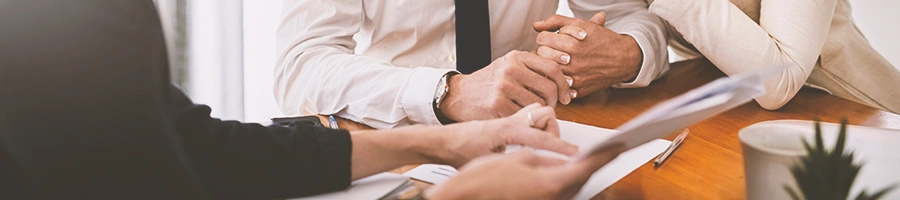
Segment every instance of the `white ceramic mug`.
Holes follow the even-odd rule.
[[[790,169],[801,157],[806,155],[802,141],[813,137],[813,130],[783,125],[771,124],[756,124],[740,129],[739,136],[742,145],[744,161],[747,199],[753,200],[760,199],[768,200],[783,199],[792,199],[784,187],[797,188],[795,179],[791,173]]]

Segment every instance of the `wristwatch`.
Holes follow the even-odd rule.
[[[450,92],[449,81],[450,76],[455,75],[460,73],[455,71],[454,71],[450,71],[443,75],[437,85],[434,96],[433,101],[433,109],[436,116],[438,120],[441,124],[447,124],[456,123],[448,118],[442,113],[440,109],[440,105],[442,101],[446,96]]]

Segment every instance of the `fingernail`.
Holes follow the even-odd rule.
[[[578,95],[576,90],[570,90],[570,94],[571,98],[577,98],[577,94]]]
[[[571,101],[571,98],[569,97],[564,97],[562,101],[562,102],[564,105],[568,105]]]
[[[584,39],[586,37],[587,33],[583,31],[581,31],[577,34],[580,36],[580,39]]]
[[[573,78],[569,76],[564,76],[567,82],[569,87],[573,86]]]
[[[568,54],[564,54],[560,57],[561,59],[564,63],[564,64],[568,64],[570,61],[570,56]]]

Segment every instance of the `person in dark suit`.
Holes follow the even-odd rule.
[[[267,126],[211,118],[209,107],[195,104],[180,90],[169,83],[167,53],[159,19],[152,1],[84,0],[80,1],[24,0],[2,0],[0,4],[0,96],[0,199],[273,199],[306,196],[345,189],[354,180],[409,164],[433,163],[448,164],[459,167],[480,156],[500,152],[509,144],[520,144],[571,155],[577,151],[576,147],[559,139],[559,131],[551,108],[532,105],[509,117],[485,121],[476,121],[445,126],[414,126],[396,129],[351,132],[299,124],[286,126],[276,125]],[[551,173],[534,173],[521,176],[537,179],[552,177],[566,178],[558,188],[580,187],[594,171],[616,156],[622,149],[612,149],[608,154],[598,155],[575,165],[564,165],[562,160],[539,157],[529,153],[484,158],[479,167],[463,168],[465,174],[453,179],[455,183],[434,191],[434,198],[465,198],[453,195],[453,191],[490,198],[492,191],[460,188],[473,183],[490,184],[512,174],[477,172],[488,167],[548,168],[557,169]],[[570,195],[552,188],[528,190],[545,195]],[[525,188],[511,187],[510,191]]]

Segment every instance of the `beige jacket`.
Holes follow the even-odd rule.
[[[789,68],[777,77],[766,82],[767,94],[755,99],[764,109],[778,109],[786,103],[805,85],[825,90],[837,96],[896,113],[900,112],[900,81],[900,72],[878,53],[872,47],[856,26],[851,17],[851,8],[848,0],[658,0],[650,0],[650,11],[668,21],[671,38],[670,45],[681,54],[686,50],[696,49],[727,74],[731,75],[755,68],[789,64]]]

